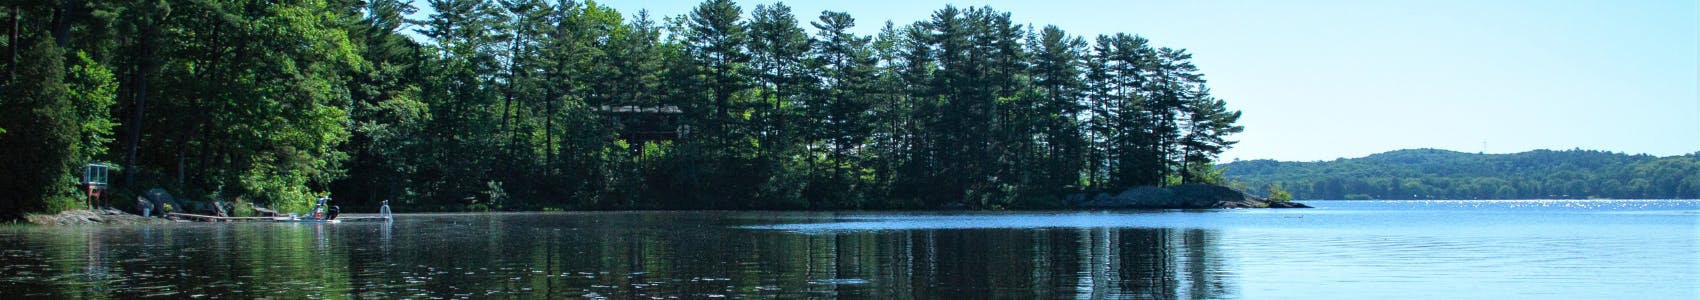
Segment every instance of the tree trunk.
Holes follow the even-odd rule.
[[[552,87],[547,94],[549,98],[544,101],[546,106],[544,119],[545,119],[545,147],[544,155],[545,157],[544,172],[545,177],[551,175],[554,168],[553,161],[555,157],[553,139],[553,120],[555,116],[554,109],[555,93]]]
[[[61,0],[59,6],[55,11],[52,30],[53,36],[58,47],[64,48],[68,46],[70,30],[74,20],[73,19],[76,15],[73,9],[82,5],[74,5],[79,0]]]
[[[515,86],[519,78],[517,74],[518,67],[519,43],[519,39],[517,36],[510,49],[508,74],[509,76],[506,88],[504,102],[501,115],[501,122],[498,129],[498,134],[505,133],[509,135],[509,150],[507,154],[510,156],[514,156],[513,149],[517,141],[517,131],[508,125],[515,91]]]
[[[19,26],[19,16],[21,12],[18,4],[13,4],[10,15],[11,19],[11,24],[9,34],[9,50],[7,54],[8,64],[7,76],[5,77],[9,83],[15,76],[17,61],[17,57],[19,46],[19,33],[21,29]]]
[[[153,41],[154,29],[145,29],[140,44],[141,55],[138,59],[137,68],[133,74],[136,87],[134,98],[134,107],[126,143],[126,159],[124,171],[126,184],[133,182],[136,169],[137,151],[139,147],[139,141],[142,130],[148,93],[148,80],[153,58]]]
[[[177,184],[176,188],[180,191],[184,190],[185,184],[186,174],[185,170],[187,157],[185,151],[177,151],[177,156],[178,160],[177,165],[176,184]],[[187,146],[186,144],[182,146]]]

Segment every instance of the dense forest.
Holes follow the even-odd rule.
[[[1238,161],[1222,165],[1227,178],[1254,187],[1278,184],[1299,199],[1571,199],[1597,198],[1634,199],[1700,199],[1700,152],[1681,156],[1659,157],[1584,150],[1553,151],[1541,150],[1510,154],[1476,154],[1430,149],[1392,151],[1360,158],[1313,162],[1283,162],[1268,160]]]
[[[982,209],[1057,207],[1066,192],[1221,180],[1211,161],[1233,143],[1240,114],[1212,95],[1189,52],[1129,34],[1100,35],[1090,41],[1052,26],[1029,27],[990,7],[945,7],[914,23],[885,22],[872,36],[854,34],[858,19],[832,10],[801,18],[782,3],[756,5],[750,11],[728,0],[707,0],[683,16],[625,14],[591,2],[527,0],[314,0],[266,1],[210,0],[4,0],[0,95],[0,169],[0,218],[80,206],[79,173],[87,163],[108,163],[114,168],[109,199],[127,199],[156,186],[188,199],[233,201],[298,211],[318,196],[330,194],[344,207],[361,208],[391,199],[399,210],[568,209],[889,209],[955,206]],[[418,4],[430,7],[428,17],[409,19]]]

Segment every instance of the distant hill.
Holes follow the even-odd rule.
[[[1270,160],[1239,161],[1223,164],[1227,178],[1257,189],[1276,182],[1292,193],[1296,199],[1571,199],[1594,198],[1647,199],[1700,198],[1700,152],[1680,156],[1660,157],[1585,150],[1552,151],[1540,150],[1510,154],[1477,154],[1433,149],[1394,150],[1359,158],[1312,162],[1286,162]]]

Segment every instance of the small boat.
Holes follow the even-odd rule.
[[[272,221],[285,222],[310,223],[341,223],[336,219],[340,212],[340,208],[333,206],[326,206],[330,200],[330,196],[324,196],[319,198],[308,214],[305,216],[299,216],[292,213],[286,217],[274,217]]]
[[[304,216],[300,216],[292,214],[286,217],[282,216],[272,218],[273,221],[280,222],[305,223],[342,223],[343,219],[338,219],[340,212],[340,207],[327,205],[330,199],[327,195],[319,199],[308,215]],[[382,202],[379,217],[352,217],[352,221],[373,221],[377,220],[386,221],[393,221],[393,216],[390,211],[387,200]]]

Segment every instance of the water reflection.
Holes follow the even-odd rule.
[[[177,224],[130,227],[0,227],[0,299],[67,298],[274,298],[281,299],[360,298],[896,298],[1446,298],[1695,299],[1700,269],[1696,211],[1700,201],[1685,201],[1663,210],[1585,207],[1507,208],[1412,206],[1408,203],[1321,203],[1318,210],[1090,213],[849,214],[688,212],[406,215],[391,223],[295,224]]]
[[[1237,289],[1228,271],[1232,261],[1215,248],[1218,233],[1204,229],[1002,229],[851,231],[813,234],[739,228],[762,218],[732,218],[709,213],[614,213],[414,216],[388,223],[302,224],[180,224],[123,228],[0,228],[0,262],[5,273],[0,288],[10,298],[145,298],[149,297],[302,298],[492,297],[555,298],[594,297],[627,298],[676,296],[690,298],[733,297],[962,298],[1231,298]]]

